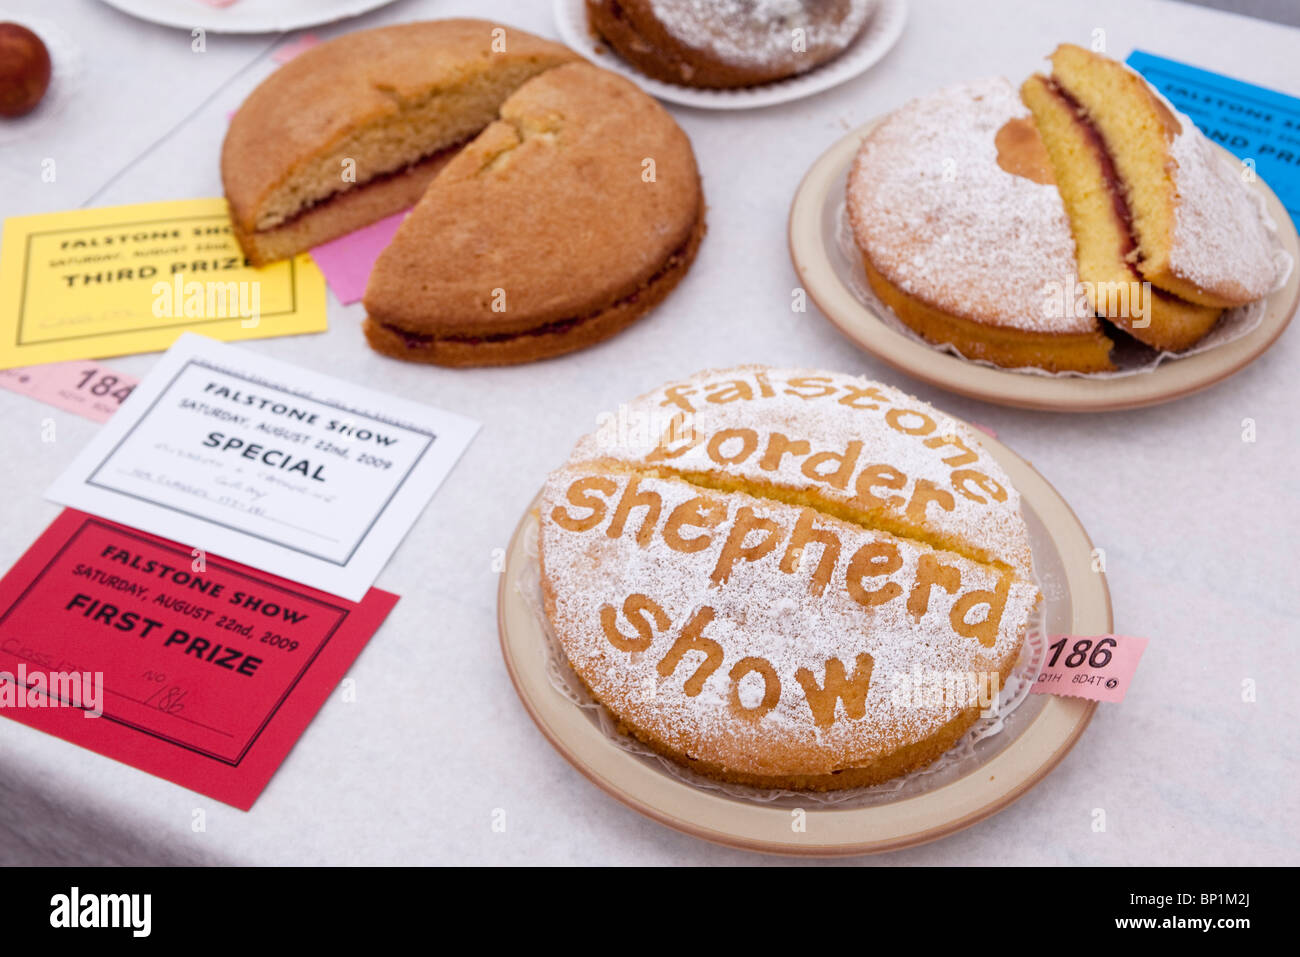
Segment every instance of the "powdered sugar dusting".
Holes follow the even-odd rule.
[[[753,776],[812,775],[865,765],[910,744],[924,742],[970,708],[969,699],[898,692],[911,675],[1006,675],[1019,656],[1027,622],[1039,598],[1018,494],[973,430],[904,392],[858,377],[808,370],[746,366],[698,373],[626,404],[577,444],[569,464],[550,475],[541,497],[539,543],[545,611],[568,661],[593,695],[627,724],[672,751]],[[881,480],[900,500],[892,505],[900,535],[837,518],[818,502],[857,516]],[[830,697],[832,718],[813,704],[817,689],[830,687],[833,667],[853,681],[864,660],[871,671],[859,714],[844,695]],[[979,472],[983,510],[957,508],[963,472]],[[927,541],[949,537],[992,557],[992,562],[933,547]],[[815,491],[810,508],[776,498],[800,490]],[[928,483],[920,508],[905,506]],[[952,503],[950,509],[924,507],[929,499]]]
[[[557,505],[576,511],[565,496],[573,481],[603,474],[621,490],[634,476],[579,464],[556,471],[549,479],[542,496],[540,542],[548,614],[569,662],[595,696],[625,721],[677,751],[753,775],[816,774],[865,763],[931,735],[962,710],[958,701],[899,696],[898,679],[914,674],[1007,672],[1019,654],[1025,625],[1039,596],[1032,582],[1012,581],[995,639],[987,646],[955,632],[950,619],[956,597],[937,587],[931,590],[929,607],[918,617],[907,611],[906,598],[924,554],[936,555],[961,573],[962,588],[995,589],[1004,578],[993,568],[822,516],[818,526],[833,530],[843,544],[828,585],[819,597],[809,587],[821,556],[814,555],[789,574],[776,569],[782,548],[760,560],[738,562],[722,586],[710,581],[723,549],[723,534],[693,554],[670,549],[658,533],[641,546],[634,536],[643,516],[637,512],[620,535],[608,536],[609,517],[581,532],[564,528],[552,518]],[[838,659],[851,671],[859,654],[869,654],[874,662],[863,718],[849,719],[840,701],[832,724],[817,723],[797,674],[807,668],[821,684],[829,659]],[[894,582],[901,595],[867,609],[843,588],[851,556],[865,544],[892,544],[902,559],[896,572],[872,580],[872,588]],[[614,647],[601,625],[602,608],[622,609],[632,593],[650,597],[668,620],[642,649],[631,652]],[[737,715],[732,705],[732,669],[744,658],[766,660],[779,680],[779,699],[757,721]],[[693,695],[686,684],[707,659],[701,651],[690,651],[666,676],[660,667],[684,626],[705,607],[713,612],[702,634],[722,648],[722,659]],[[778,526],[783,541],[789,539],[800,509],[732,492],[724,497],[727,527],[745,507]],[[638,478],[638,490],[660,496],[663,516],[703,492],[676,479]],[[740,704],[748,707],[761,690],[741,691]],[[618,614],[618,631],[632,635],[631,621]]]
[[[1173,139],[1169,153],[1177,165],[1173,175],[1177,196],[1173,245],[1170,254],[1171,270],[1207,290],[1228,292],[1231,298],[1253,300],[1265,296],[1275,284],[1276,271],[1274,263],[1276,243],[1259,214],[1258,205],[1240,176],[1242,171],[1215,150],[1189,118],[1179,115],[1184,131]]]
[[[612,460],[686,472],[705,471],[807,492],[851,508],[861,507],[860,478],[873,466],[889,466],[907,479],[864,489],[882,503],[889,518],[969,554],[978,553],[1027,574],[1031,563],[1028,536],[1020,510],[1020,497],[1003,469],[984,447],[981,434],[936,408],[897,389],[860,377],[809,369],[768,369],[757,365],[702,372],[633,400],[579,442],[570,461]],[[743,459],[743,438],[714,443],[715,435],[739,428],[753,429],[756,441]],[[943,494],[922,508],[908,510],[924,482]],[[779,454],[774,435],[806,444]],[[843,459],[852,458],[851,442],[862,446],[851,466],[835,475]],[[677,436],[670,433],[674,416],[680,416]],[[679,431],[686,427],[693,431],[694,443]]]
[[[708,52],[721,61],[740,67],[773,67],[788,64],[791,70],[809,69],[846,47],[862,31],[875,0],[693,0],[648,0],[653,13],[665,30],[683,45]],[[802,44],[800,51],[795,49],[796,40]]]
[[[856,241],[887,279],[908,293],[950,313],[993,326],[1050,334],[1083,334],[1098,328],[1094,317],[1049,307],[1051,292],[1075,281],[1075,247],[1066,213],[1056,187],[1007,172],[998,165],[995,136],[1008,121],[1030,116],[1008,79],[995,77],[950,87],[910,102],[883,120],[866,137],[851,170],[846,198]]]
[[[768,805],[789,803],[789,807],[865,807],[923,793],[929,787],[975,769],[983,761],[981,745],[1019,723],[1016,711],[1030,699],[1030,690],[1039,675],[1047,646],[1047,603],[1059,594],[1059,587],[1039,581],[1038,586],[1046,597],[1032,612],[1016,666],[1002,686],[996,706],[982,713],[979,719],[956,745],[932,762],[909,773],[872,787],[815,792],[737,784],[705,776],[668,758],[618,729],[618,719],[584,686],[569,663],[545,609],[539,558],[539,522],[526,521],[521,542],[524,555],[513,577],[513,588],[535,617],[544,637],[541,645],[548,682],[555,691],[583,711],[611,744],[692,787],[722,793],[732,798]]]

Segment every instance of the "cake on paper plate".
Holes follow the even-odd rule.
[[[550,475],[541,498],[539,548],[545,609],[557,640],[578,678],[615,717],[619,727],[663,755],[707,776],[759,787],[829,790],[875,784],[928,764],[956,744],[988,703],[960,693],[919,694],[922,677],[957,674],[999,688],[1017,662],[1031,614],[1040,600],[1018,493],[969,427],[894,388],[843,374],[748,366],[699,374],[636,399],[619,419],[655,427],[597,431],[581,440],[565,465]]]

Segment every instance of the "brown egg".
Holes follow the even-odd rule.
[[[27,28],[13,22],[2,22],[0,26],[0,117],[17,117],[28,113],[39,104],[49,85],[51,74],[51,61],[46,47],[39,37]]]

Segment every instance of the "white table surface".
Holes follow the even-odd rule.
[[[993,72],[1023,77],[1060,41],[1087,42],[1099,26],[1117,57],[1137,47],[1300,95],[1300,31],[1164,0],[915,0],[902,42],[868,74],[807,101],[733,114],[671,108],[694,142],[709,202],[709,233],[690,275],[655,313],[606,344],[565,358],[516,368],[460,371],[404,364],[371,353],[359,333],[363,308],[330,302],[328,333],[246,343],[253,350],[477,418],[484,428],[376,583],[403,597],[351,670],[358,701],[328,701],[249,814],[13,722],[0,720],[0,861],[327,863],[754,863],[780,860],[713,846],[648,821],[598,791],[547,744],[519,703],[498,652],[494,560],[544,476],[605,408],[700,367],[752,362],[806,364],[865,374],[898,385],[960,416],[992,427],[1062,492],[1106,555],[1117,630],[1152,640],[1126,702],[1104,706],[1064,763],[1020,801],[993,818],[940,842],[856,863],[1254,864],[1300,862],[1296,596],[1300,329],[1293,328],[1259,361],[1211,391],[1152,409],[1087,416],[1024,412],[970,401],[915,382],[858,352],[814,310],[795,316],[785,230],[789,202],[804,171],[830,143],[861,122],[939,85]],[[61,116],[24,143],[0,145],[0,214],[220,195],[217,159],[228,112],[275,66],[268,53],[282,38],[208,36],[206,53],[191,53],[189,34],[136,21],[93,0],[0,0],[0,19],[54,19],[82,48],[85,78]],[[59,511],[40,496],[97,427],[92,422],[0,390],[5,452],[0,457],[0,568],[9,568]],[[479,15],[554,37],[550,0],[405,0],[317,35],[430,16]],[[112,358],[109,364],[142,377],[157,356]],[[57,183],[41,183],[40,161],[57,159]],[[1242,442],[1244,418],[1256,420],[1257,442]],[[1242,701],[1242,680],[1256,681],[1257,702]],[[42,422],[54,419],[58,440],[42,443]],[[194,809],[205,809],[206,831],[191,831]],[[491,828],[496,808],[506,810],[506,832]],[[1106,810],[1106,831],[1093,831],[1095,808]]]

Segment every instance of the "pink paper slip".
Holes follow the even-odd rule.
[[[372,268],[383,249],[387,247],[409,211],[403,211],[312,249],[311,255],[325,276],[327,284],[342,304],[350,304],[362,298]]]
[[[1122,700],[1134,675],[1140,658],[1148,642],[1147,638],[1117,635],[1082,636],[1072,635],[1051,635],[1046,660],[1030,692],[1089,698],[1093,700],[1117,703]]]
[[[113,414],[139,381],[134,377],[113,370],[93,360],[84,360],[14,368],[0,371],[0,387],[34,398],[58,408],[77,413],[98,422],[104,422]]]
[[[319,40],[314,34],[306,33],[276,48],[272,54],[272,58],[278,63],[283,64],[288,62],[306,50],[319,44]]]

